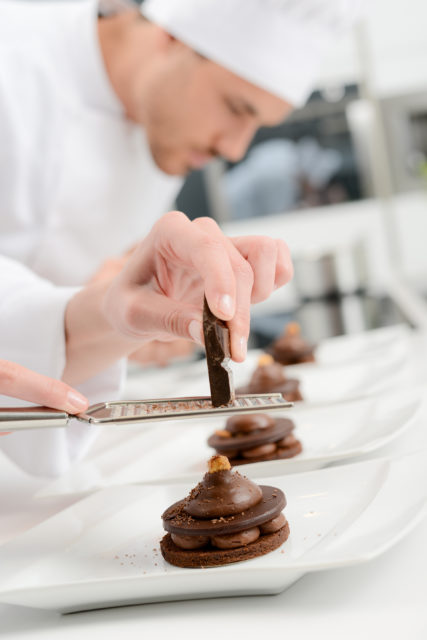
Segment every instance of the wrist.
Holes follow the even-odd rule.
[[[110,281],[101,281],[84,287],[73,296],[66,307],[64,322],[66,347],[66,364],[62,378],[69,384],[76,385],[99,373],[113,364],[118,360],[127,356],[138,348],[141,342],[118,331],[109,314],[109,308],[105,303],[111,286]],[[118,297],[116,303],[120,305]]]

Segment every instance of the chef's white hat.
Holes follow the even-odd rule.
[[[142,13],[151,21],[158,24],[172,35],[203,55],[249,81],[297,106],[304,104],[312,90],[323,54],[342,32],[349,28],[360,13],[361,0],[145,0],[142,6]]]

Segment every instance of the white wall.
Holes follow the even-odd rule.
[[[384,96],[427,89],[427,0],[367,0],[365,23],[368,43],[372,56],[371,70],[375,88],[379,95]],[[319,85],[332,84],[342,82],[357,82],[361,77],[355,34],[346,37],[338,44],[323,65],[319,80]]]
[[[399,195],[392,200],[391,207],[386,207],[378,200],[366,200],[359,202],[311,209],[290,213],[261,217],[224,225],[225,232],[233,236],[245,234],[266,234],[284,239],[290,248],[292,255],[296,257],[310,250],[329,251],[335,247],[348,246],[360,239],[365,242],[369,281],[371,290],[378,292],[384,292],[393,267],[406,278],[422,287],[427,291],[427,189],[426,192]],[[263,313],[283,311],[292,307],[298,298],[294,284],[292,283],[271,296],[268,301],[254,307],[254,313]],[[391,265],[386,238],[384,223],[389,224],[390,218],[395,222],[401,264]]]

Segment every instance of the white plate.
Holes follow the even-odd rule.
[[[329,365],[340,364],[355,360],[387,357],[390,352],[401,353],[408,350],[412,332],[407,325],[395,325],[393,326],[347,335],[339,336],[322,341],[317,347],[316,352],[316,359],[319,364]]]
[[[301,384],[301,392],[306,406],[316,406],[345,401],[378,393],[397,385],[401,387],[412,382],[408,349],[398,350],[391,349],[381,353],[381,357],[369,359],[361,358],[337,365],[303,364],[286,368],[286,376],[299,379]],[[144,397],[162,397],[205,396],[210,394],[206,362],[200,361],[180,368],[165,369],[160,372],[141,372],[128,377],[124,392],[124,399],[132,399]],[[240,364],[231,363],[236,388],[246,385],[257,365],[258,359],[263,352],[259,350],[250,350],[244,363]]]
[[[306,403],[323,403],[334,402],[381,391],[394,382],[404,379],[406,375],[406,369],[411,340],[411,332],[404,324],[371,331],[331,338],[321,342],[316,349],[316,362],[287,367],[287,376],[300,378]],[[146,369],[135,367],[132,363],[129,369],[124,395],[127,400],[142,397],[174,397],[178,395],[208,395],[209,391],[206,362],[202,360],[196,362],[173,364],[164,368],[152,368]],[[265,352],[259,350],[250,350],[246,361],[239,365],[231,363],[233,369],[236,386],[245,385],[256,366],[259,356]]]
[[[85,492],[112,485],[131,483],[172,481],[197,481],[206,468],[206,462],[214,452],[207,444],[207,439],[216,429],[223,428],[225,420],[216,418],[200,421],[163,422],[147,431],[141,429],[129,439],[129,431],[125,435],[125,440],[98,456],[75,465],[71,471],[50,483],[38,493],[38,497]],[[282,414],[293,419],[296,425],[295,435],[301,439],[304,448],[301,454],[291,459],[256,463],[239,466],[241,471],[255,478],[268,475],[278,475],[319,468],[332,462],[362,455],[377,449],[391,441],[417,420],[417,409],[420,405],[419,392],[407,391],[400,395],[390,394],[323,408],[294,410]]]
[[[225,567],[201,570],[179,569],[164,562],[159,551],[159,540],[162,535],[160,515],[167,506],[186,495],[191,486],[130,486],[111,488],[92,495],[0,548],[0,601],[15,604],[61,611],[72,611],[139,603],[223,596],[270,594],[281,592],[306,572],[359,563],[371,559],[389,548],[413,528],[425,514],[427,499],[427,451],[395,459],[377,459],[325,470],[263,480],[262,484],[273,484],[286,492],[288,503],[285,512],[290,524],[291,536],[281,548],[265,556]]]

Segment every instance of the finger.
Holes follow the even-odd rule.
[[[240,252],[250,264],[254,275],[254,281],[252,289],[251,300],[252,303],[258,303],[268,298],[275,288],[278,246],[276,240],[262,236],[250,236],[248,237],[233,239],[233,243]]]
[[[241,253],[234,245],[230,238],[226,237],[212,220],[208,218],[201,218],[196,221],[201,226],[212,236],[216,237],[223,245],[226,248],[234,274],[236,283],[236,299],[235,314],[227,323],[230,333],[231,355],[233,360],[237,362],[241,362],[245,359],[247,351],[247,341],[249,336],[250,324],[250,308],[252,291],[254,279],[253,271],[249,263]]]
[[[253,267],[255,278],[252,299],[253,303],[265,300],[276,289],[289,282],[293,276],[293,265],[289,249],[286,243],[280,239],[274,239],[261,236],[249,236],[247,237],[238,237],[231,239],[238,250],[246,257]],[[273,270],[274,268],[274,274],[272,278]]]
[[[131,258],[133,267],[133,275],[135,283],[143,282],[144,274],[141,270],[141,264],[145,262],[146,277],[150,278],[156,267],[156,260],[160,256],[175,269],[193,270],[202,280],[206,297],[213,313],[223,320],[227,320],[233,317],[235,309],[236,288],[234,275],[227,252],[223,244],[216,235],[208,234],[196,224],[192,223],[183,213],[174,211],[164,215],[154,226],[148,237],[140,246]],[[146,258],[151,255],[151,260]]]
[[[59,381],[34,372],[19,365],[8,361],[0,360],[0,393],[9,396],[21,399],[33,403],[65,411],[72,414],[78,413],[85,410],[88,406],[88,400],[78,392],[64,383]]]
[[[286,243],[282,240],[276,238],[277,250],[277,257],[275,279],[275,289],[283,286],[292,280],[294,274],[294,270],[290,251]]]
[[[126,302],[126,311],[125,328],[121,330],[130,338],[140,341],[146,341],[158,340],[163,342],[181,338],[194,341],[199,344],[203,344],[202,312],[203,292],[201,292],[200,301],[197,305],[182,303],[166,295],[162,292],[154,290],[148,287],[135,287]]]

